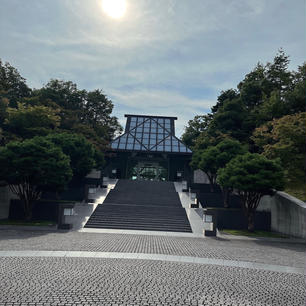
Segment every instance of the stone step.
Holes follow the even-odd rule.
[[[99,228],[112,229],[141,230],[161,231],[178,232],[192,232],[190,228],[190,227],[183,228],[179,227],[171,227],[155,226],[143,225],[139,224],[135,225],[123,224],[114,224],[110,223],[112,224],[86,224],[85,228]]]
[[[174,184],[170,182],[156,182],[119,180],[114,189],[110,191],[102,205],[98,205],[96,209],[88,221],[85,227],[96,228],[104,228],[143,230],[169,231],[180,232],[192,232],[190,226],[185,210],[182,206],[178,195],[175,191]]]

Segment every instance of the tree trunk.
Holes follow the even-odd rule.
[[[213,194],[214,190],[214,181],[213,176],[209,175],[207,172],[206,174],[209,180],[210,184],[210,190]]]
[[[10,190],[19,197],[23,204],[24,209],[25,219],[27,221],[31,221],[32,219],[32,214],[33,206],[34,202],[40,199],[41,193],[41,191],[37,190],[36,186],[34,186],[28,183],[29,182],[24,182],[24,183],[17,185],[9,185]]]
[[[24,206],[25,220],[27,221],[31,221],[32,219],[32,204],[30,200],[26,199],[25,201],[24,199]]]
[[[255,213],[252,211],[251,213],[249,210],[247,218],[248,222],[248,231],[250,232],[254,232],[255,228]]]
[[[225,187],[222,188],[223,200],[224,208],[229,208],[229,196],[230,192],[229,188]]]

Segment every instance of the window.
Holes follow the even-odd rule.
[[[136,150],[140,150],[141,146],[140,144],[135,142],[134,149]]]
[[[171,140],[170,139],[166,139],[165,141],[165,145],[170,146],[171,146]]]
[[[174,146],[178,146],[178,141],[174,138],[172,136],[172,145]]]

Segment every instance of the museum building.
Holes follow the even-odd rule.
[[[111,142],[110,148],[105,157],[106,161],[106,165],[104,169],[104,175],[120,179],[170,181],[185,180],[190,181],[193,173],[189,165],[191,160],[192,152],[182,141],[175,136],[175,121],[177,117],[134,115],[126,114],[127,119],[124,133]]]

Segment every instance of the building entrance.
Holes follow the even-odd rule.
[[[141,180],[160,181],[166,181],[168,178],[168,173],[166,168],[161,165],[157,162],[138,162],[131,170],[131,175],[130,179],[135,180]]]

